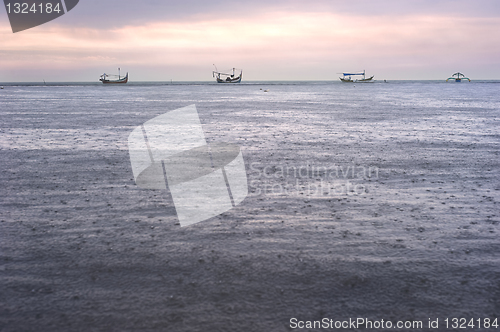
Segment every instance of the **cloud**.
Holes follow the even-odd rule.
[[[80,2],[77,9],[59,19],[59,24],[75,27],[93,27],[99,29],[112,29],[122,27],[126,25],[142,25],[153,22],[181,22],[219,19],[223,18],[232,19],[236,22],[240,19],[275,12],[290,12],[299,13],[306,12],[326,13],[350,16],[364,16],[368,20],[374,17],[383,16],[396,18],[400,16],[417,15],[423,16],[428,15],[454,17],[500,17],[500,2],[496,0],[415,0],[411,1],[391,0],[356,0],[352,1],[338,0],[257,0],[249,1],[227,0],[172,0],[168,1],[158,0],[86,0]]]
[[[500,50],[498,34],[500,23],[497,17],[459,16],[421,13],[401,15],[383,14],[367,16],[366,12],[351,14],[319,10],[315,7],[309,10],[297,10],[298,3],[290,2],[288,6],[266,11],[257,10],[240,16],[215,15],[216,9],[193,20],[146,20],[142,23],[130,23],[106,29],[98,26],[68,26],[64,23],[48,25],[25,33],[14,35],[0,25],[1,53],[0,75],[9,76],[16,70],[46,70],[48,75],[57,76],[74,67],[80,68],[83,75],[72,80],[92,80],[101,73],[116,67],[129,68],[136,80],[167,80],[171,78],[187,80],[211,80],[212,62],[222,67],[244,67],[246,79],[336,79],[336,72],[363,69],[384,73],[387,78],[438,78],[448,75],[450,70],[475,70],[481,73],[486,72],[486,67],[498,64],[497,56]],[[219,1],[214,4],[216,8],[228,2]],[[317,2],[325,6],[333,6],[325,2]],[[183,13],[184,7],[179,7],[176,11]],[[489,70],[491,77],[499,76]],[[448,1],[436,1],[442,4]]]

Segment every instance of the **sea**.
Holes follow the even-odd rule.
[[[350,191],[344,186],[357,184],[339,182],[350,179],[359,185],[358,190],[377,191],[363,182],[370,170],[377,171],[390,182],[399,183],[390,173],[427,174],[426,165],[433,165],[433,173],[475,175],[487,171],[497,174],[499,137],[500,81],[445,82],[441,81],[378,81],[371,83],[313,82],[288,81],[284,82],[252,82],[237,84],[219,84],[212,82],[132,82],[125,85],[103,85],[99,83],[6,83],[0,93],[0,149],[11,156],[37,151],[56,154],[62,151],[96,152],[122,155],[121,169],[123,180],[130,180],[130,167],[128,157],[128,136],[134,128],[157,116],[179,108],[195,104],[208,142],[227,142],[239,144],[244,154],[251,191],[263,195],[286,196],[288,192],[305,194],[302,186],[317,187],[315,182],[333,178],[333,182],[319,185],[338,191]],[[498,195],[498,181],[492,179],[491,190]],[[296,172],[307,174],[307,181]]]
[[[320,142],[345,146],[350,143],[365,145],[392,141],[405,142],[462,142],[493,144],[497,142],[500,81],[464,81],[460,83],[439,81],[377,81],[373,83],[353,84],[337,82],[287,81],[283,82],[253,82],[237,84],[217,84],[213,82],[131,82],[125,85],[103,85],[99,83],[0,83],[4,88],[0,93],[1,130],[0,147],[9,150],[52,149],[64,146],[79,149],[99,146],[90,139],[75,145],[69,138],[79,141],[80,135],[86,133],[95,139],[101,138],[107,145],[126,149],[126,133],[132,128],[156,116],[184,106],[195,104],[209,140],[225,137],[245,144],[248,150],[265,148],[271,150],[293,147],[308,155],[308,159],[314,160],[314,153],[324,154]],[[107,134],[113,138],[105,140],[102,136]],[[124,136],[113,136],[120,131]]]
[[[0,272],[1,296],[0,325],[7,331],[40,330],[243,331],[288,331],[292,316],[302,321],[329,318],[345,322],[358,317],[380,321],[439,321],[444,331],[444,319],[493,319],[499,316],[500,184],[500,81],[387,81],[360,84],[333,82],[249,82],[238,84],[217,84],[213,82],[131,82],[122,86],[91,83],[0,83],[0,190]],[[127,142],[133,129],[162,114],[195,104],[207,143],[228,142],[241,147],[248,183],[248,196],[223,214],[183,228],[168,190],[143,190],[135,184]]]
[[[213,82],[134,82],[124,85],[103,85],[99,83],[5,83],[0,91],[0,150],[15,159],[27,159],[19,156],[37,151],[56,155],[62,151],[81,151],[83,155],[94,152],[122,155],[120,170],[124,182],[130,180],[127,138],[134,128],[157,116],[179,108],[195,104],[208,142],[229,142],[239,144],[244,154],[251,192],[286,198],[287,194],[304,194],[303,186],[329,187],[327,195],[334,195],[330,189],[349,192],[345,185],[359,185],[357,191],[384,192],[379,185],[370,187],[365,181],[370,170],[377,171],[389,181],[402,186],[390,172],[425,176],[431,167],[431,174],[459,175],[461,180],[487,172],[498,175],[500,81],[445,82],[441,81],[378,81],[371,83],[313,82],[287,81],[283,82],[252,82],[237,84],[217,84]],[[492,177],[489,184],[491,192],[498,194],[498,177]],[[322,184],[330,177],[335,183]],[[307,179],[296,173],[302,169]],[[71,160],[63,163],[71,168]],[[318,189],[317,195],[323,195],[323,191]]]

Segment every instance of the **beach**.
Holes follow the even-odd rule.
[[[335,82],[262,82],[228,85],[214,83],[98,85],[89,84],[27,85],[5,84],[0,93],[0,148],[2,156],[0,212],[0,331],[292,331],[291,318],[301,321],[346,321],[359,318],[396,322],[421,321],[426,331],[430,320],[440,319],[440,330],[445,330],[444,319],[500,319],[500,225],[500,84],[496,81],[473,82],[397,81],[354,84]],[[248,178],[249,194],[241,204],[218,216],[188,227],[180,227],[172,199],[167,191],[139,189],[134,182],[126,139],[134,128],[159,115],[195,104],[208,142],[230,142],[241,146]],[[303,327],[300,331],[318,331],[323,329]],[[371,330],[358,325],[352,331]]]

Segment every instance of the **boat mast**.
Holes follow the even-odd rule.
[[[119,72],[119,80],[120,78],[120,68],[118,68]]]

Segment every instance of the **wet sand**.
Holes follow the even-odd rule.
[[[2,171],[0,177],[2,187],[0,229],[0,331],[289,331],[291,317],[303,320],[364,318],[395,321],[462,318],[500,318],[499,210],[500,188],[499,101],[477,106],[466,90],[433,92],[432,87],[358,87],[362,89],[379,89],[373,95],[339,86],[321,86],[320,91],[298,86],[272,86],[266,95],[256,87],[238,86],[231,95],[220,87],[180,87],[74,88],[52,88],[49,93],[41,87],[7,88],[0,94]],[[127,135],[136,126],[161,113],[195,103],[209,141],[229,141],[241,145],[247,165],[251,193],[241,205],[217,217],[183,229],[178,225],[174,207],[166,191],[138,189],[133,182],[127,147]],[[379,176],[330,175],[335,166],[377,168]],[[308,190],[328,179],[330,188],[349,182],[359,185],[358,191],[319,193]],[[302,176],[278,175],[280,167],[305,166],[324,167]],[[450,106],[445,99],[455,97],[462,92],[463,104]],[[288,192],[263,192],[271,187],[292,189]],[[409,98],[409,91],[422,89]],[[347,103],[356,97],[356,104]]]

